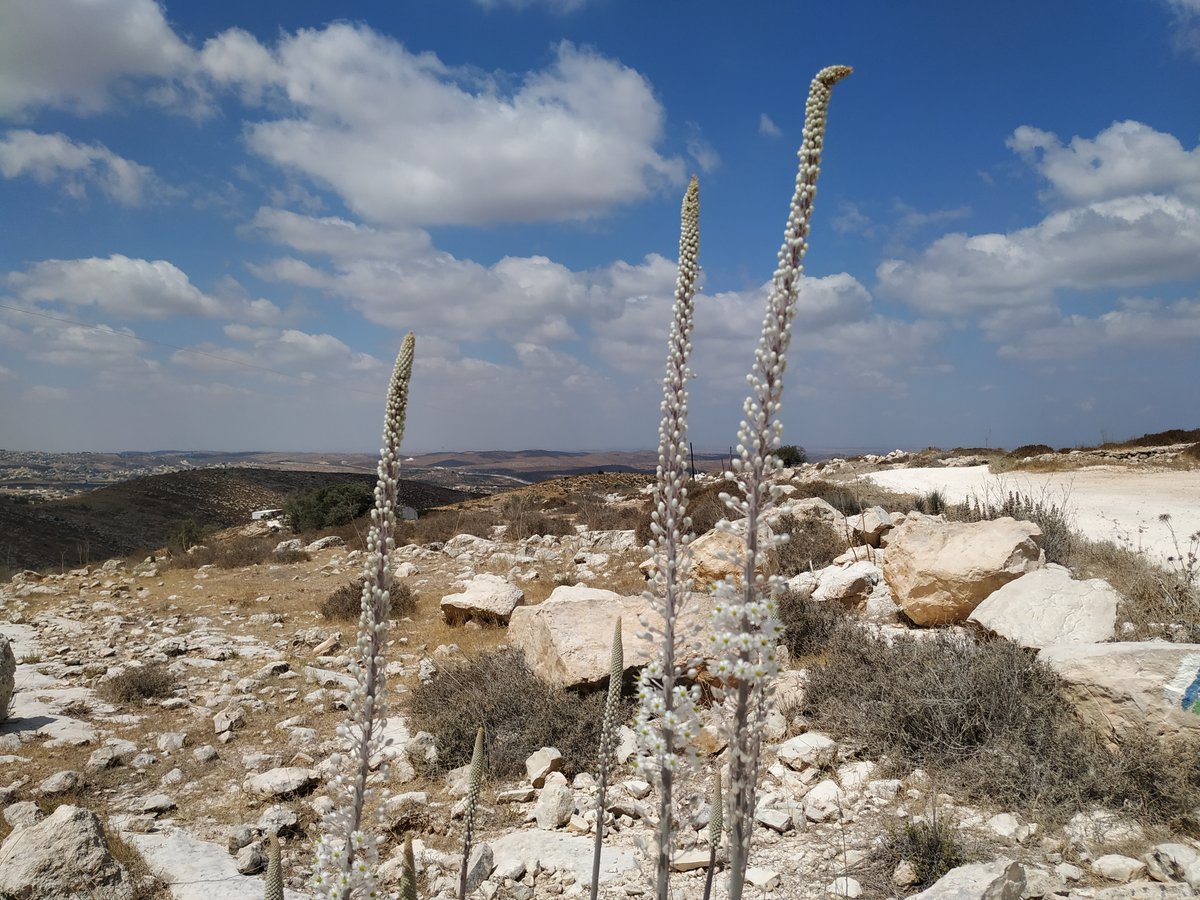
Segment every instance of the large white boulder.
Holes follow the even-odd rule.
[[[968,621],[1022,646],[1039,649],[1058,643],[1099,643],[1111,640],[1115,634],[1117,607],[1121,597],[1105,580],[1074,581],[1068,569],[1058,565],[1049,565],[1043,569],[1027,573],[996,590],[970,614]]]
[[[921,626],[961,624],[980,603],[1005,584],[1044,565],[1044,557],[1040,549],[1041,531],[1035,523],[1017,521],[1008,517],[973,523],[947,522],[939,518],[912,513],[888,535],[888,548],[883,565],[884,577],[897,603],[913,622]]]
[[[1038,657],[1053,669],[1065,683],[1066,694],[1073,701],[1083,718],[1114,738],[1127,734],[1144,733],[1171,740],[1183,736],[1200,737],[1200,645],[1151,641],[1096,644],[1059,644],[1041,650]]]
[[[87,897],[91,900],[133,900],[134,889],[127,872],[111,855],[100,821],[91,810],[62,804],[50,816],[35,824],[16,828],[0,847],[0,895],[11,900],[49,900],[53,898]]]
[[[525,600],[523,591],[500,576],[488,573],[475,574],[467,584],[463,592],[444,596],[440,603],[444,619],[451,624],[460,624],[470,619],[494,623],[508,623],[513,610]]]
[[[659,642],[644,640],[639,619],[645,615],[652,628],[661,628],[661,617],[653,613],[644,597],[621,595],[611,591],[577,585],[557,587],[545,601],[533,606],[521,606],[513,610],[508,629],[508,644],[523,651],[526,663],[534,673],[547,682],[565,687],[597,683],[606,678],[610,667],[612,634],[617,616],[621,617],[624,661],[627,668],[644,666],[659,653]],[[683,654],[702,656],[706,649],[706,634],[712,601],[707,594],[691,594],[677,625]]]

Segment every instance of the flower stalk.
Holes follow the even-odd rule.
[[[729,900],[741,900],[750,851],[763,720],[770,681],[778,672],[776,648],[780,635],[776,601],[778,578],[768,581],[759,574],[770,546],[761,546],[760,524],[776,498],[770,478],[781,465],[774,453],[782,438],[781,407],[786,357],[803,271],[832,86],[853,71],[847,66],[833,66],[820,70],[810,84],[794,194],[765,312],[761,337],[749,378],[750,393],[744,405],[733,472],[744,498],[724,497],[729,510],[743,519],[745,550],[742,556],[740,584],[728,578],[718,586],[711,639],[718,663],[717,674],[732,684],[729,804],[730,852]]]
[[[374,790],[369,783],[373,762],[378,761],[382,779],[387,777],[384,734],[387,718],[385,660],[392,574],[387,562],[395,544],[393,534],[397,518],[400,454],[415,347],[415,336],[410,332],[405,338],[395,364],[388,392],[383,438],[367,550],[356,653],[349,670],[355,679],[349,698],[350,720],[337,728],[339,735],[351,749],[345,757],[336,756],[336,763],[343,769],[331,780],[330,792],[344,797],[324,819],[312,885],[319,896],[333,900],[348,900],[356,889],[365,897],[376,896],[375,871],[378,866],[377,837],[364,827],[364,817]]]
[[[622,636],[622,618],[617,616],[614,628],[610,661],[609,681],[602,726],[599,753],[596,817],[596,831],[594,840],[592,874],[590,889],[590,900],[597,900],[598,896],[600,869],[603,842],[607,787],[615,743],[615,734],[620,704],[620,697],[624,668],[624,658]]]

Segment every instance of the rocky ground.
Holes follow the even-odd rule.
[[[138,853],[171,897],[216,900],[261,896],[266,834],[280,835],[290,898],[303,898],[319,816],[331,802],[324,789],[333,772],[355,624],[326,622],[316,611],[322,599],[360,574],[363,555],[331,541],[311,545],[311,561],[234,569],[178,568],[116,560],[59,574],[20,573],[0,589],[13,669],[10,715],[0,728],[0,802],[9,834],[0,848],[0,896],[22,898],[155,896],[135,865]],[[794,711],[808,672],[793,667],[781,679],[767,723],[749,897],[901,897],[915,890],[915,860],[879,868],[880,845],[897,823],[950,821],[976,861],[950,873],[923,896],[1163,900],[1200,892],[1200,832],[1189,826],[1171,833],[1101,810],[1073,815],[1064,826],[1043,824],[1009,808],[972,806],[940,790],[937,772],[893,772],[854,745],[815,731]],[[847,519],[822,499],[787,500],[778,512],[825,520],[854,545],[828,566],[794,576],[793,589],[850,610],[863,627],[884,635],[986,634],[1031,648],[1058,673],[1082,717],[1114,741],[1134,731],[1173,741],[1200,738],[1200,644],[1122,642],[1116,592],[1045,563],[1037,526],[1005,520],[967,524],[883,507]],[[507,644],[521,649],[535,674],[562,687],[603,681],[614,619],[622,615],[627,666],[647,662],[653,647],[639,638],[643,555],[630,531],[583,531],[514,541],[462,535],[442,544],[401,546],[391,557],[393,572],[418,598],[413,614],[394,623],[389,664],[394,715],[388,728],[398,755],[389,769],[384,820],[403,828],[418,818],[427,823],[415,843],[427,897],[451,897],[457,886],[463,772],[425,779],[412,764],[430,751],[430,738],[404,713],[406,692],[445,665]],[[530,757],[525,779],[487,783],[471,872],[473,898],[586,897],[596,790],[592,775],[564,776],[562,755],[549,748]],[[632,769],[633,732],[623,730],[615,790],[610,791],[602,897],[650,897],[641,845],[652,837],[653,788]],[[706,869],[708,808],[701,800],[684,810],[674,896],[700,898]],[[718,552],[728,536],[715,531],[695,541],[693,616],[702,624],[711,582],[728,571]],[[162,665],[173,687],[164,698],[123,698],[112,686],[126,673]],[[724,744],[714,710],[702,737],[708,768],[692,777],[693,796],[707,797],[707,772],[724,765]],[[88,809],[98,812],[106,833],[134,849],[107,853]],[[639,504],[643,489],[633,481],[607,503]],[[380,873],[393,887],[399,863],[390,855]],[[719,875],[712,896],[726,896]]]

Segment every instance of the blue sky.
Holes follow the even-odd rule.
[[[236,449],[369,450],[376,445],[390,363],[406,330],[418,335],[407,444],[411,448],[638,448],[654,446],[677,244],[679,202],[689,174],[700,176],[703,292],[697,301],[690,425],[698,448],[731,444],[792,185],[808,81],[823,65],[850,64],[856,73],[836,87],[784,402],[785,440],[815,447],[1071,445],[1196,424],[1200,310],[1200,0],[1092,0],[1081,2],[648,3],[619,0],[419,0],[360,3],[157,3],[147,0],[0,0],[0,447],[12,449]]]

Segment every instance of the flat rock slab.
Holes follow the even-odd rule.
[[[504,624],[508,623],[513,612],[524,600],[523,591],[502,577],[488,573],[480,573],[470,579],[463,592],[449,595],[442,598],[440,606],[444,619],[451,624],[460,624],[470,620]]]
[[[539,860],[543,866],[572,871],[578,883],[590,884],[594,839],[590,836],[574,835],[551,832],[526,830],[512,832],[490,842],[497,869],[509,862]],[[605,845],[602,850],[599,882],[606,883],[638,869],[637,857],[634,850]]]
[[[1200,737],[1200,645],[1149,641],[1099,644],[1061,644],[1041,650],[1038,657],[1053,669],[1066,684],[1066,693],[1086,720],[1112,737],[1135,732],[1148,733],[1168,740],[1184,736]]]
[[[168,884],[174,900],[244,900],[265,894],[262,877],[241,875],[238,871],[236,861],[224,846],[200,840],[173,826],[167,825],[160,831],[149,833],[126,831],[120,835],[141,853],[151,871]],[[285,889],[285,900],[310,900],[309,894]]]
[[[1024,647],[1039,649],[1061,643],[1095,644],[1114,638],[1117,607],[1121,597],[1105,580],[1099,579],[1076,581],[1065,567],[1050,564],[1044,569],[1028,573],[1001,587],[984,600],[969,617],[968,621]]]

